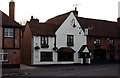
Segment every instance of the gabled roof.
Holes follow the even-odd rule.
[[[73,13],[81,26],[83,29],[83,31],[86,27],[87,29],[88,27],[89,31],[88,35],[91,36],[96,36],[100,37],[98,36],[107,37],[120,37],[120,28],[118,24],[117,23],[117,22],[108,21],[104,20],[94,19],[89,18],[79,17],[76,15],[76,11],[69,11],[71,12],[69,12],[59,15],[47,20],[45,23],[37,23],[33,21],[30,21],[30,25],[32,32],[36,35],[43,35],[54,36],[56,31],[57,31],[57,30],[61,25],[67,18],[70,14],[72,12],[73,12]]]
[[[0,10],[0,17],[2,17],[2,26],[5,27],[21,27],[21,25],[17,23],[17,22],[10,18],[10,17]]]
[[[57,29],[59,27],[53,24],[42,23],[38,23],[40,22],[36,19],[32,19],[32,21],[31,19],[29,23],[28,21],[28,23],[33,34],[34,35],[40,36],[38,35],[45,36],[55,36],[55,32]]]
[[[31,21],[29,22],[28,22],[30,27],[33,34],[33,35],[37,35],[48,36],[55,36],[55,33],[57,30],[66,19],[69,15],[71,12],[70,12],[60,15],[57,16],[47,20],[45,23],[38,23],[40,22],[36,19],[29,20]]]
[[[59,26],[64,22],[71,12],[73,12],[73,13],[81,26],[82,26],[83,30],[86,28],[89,28],[89,32],[88,35],[91,36],[96,36],[111,37],[120,37],[120,31],[119,33],[120,28],[117,23],[118,22],[114,22],[105,20],[93,19],[89,18],[79,17],[75,14],[75,11],[70,11],[70,12],[63,14],[57,16],[46,21],[46,23],[49,23],[54,24]]]
[[[83,45],[80,49],[78,53],[83,52],[85,51],[83,50],[87,50],[85,49],[89,50],[84,53],[86,53],[90,52],[90,50],[88,46],[87,45]]]

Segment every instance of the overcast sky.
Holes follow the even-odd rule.
[[[33,18],[38,18],[41,22],[45,22],[48,19],[61,14],[68,12],[72,10],[74,10],[74,6],[72,6],[77,4],[77,9],[79,13],[79,16],[82,17],[98,19],[100,19],[112,21],[116,21],[118,16],[118,3],[120,0],[14,0],[15,4],[15,19],[18,23],[19,22],[23,20],[30,20],[31,16],[35,17]],[[1,10],[7,14],[9,14],[9,1],[11,0],[0,0],[0,10]]]

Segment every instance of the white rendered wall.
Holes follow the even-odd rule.
[[[48,37],[48,43],[49,47],[47,48],[41,48],[41,36],[33,36],[33,42],[34,46],[33,46],[34,48],[37,44],[40,48],[39,50],[35,50],[33,47],[33,64],[55,64],[56,62],[56,56],[57,56],[56,52],[53,51],[54,43],[54,37]],[[40,59],[41,58],[40,55],[41,57],[40,52],[53,52],[53,61],[51,62],[41,62]]]
[[[58,48],[63,47],[68,47],[67,44],[67,35],[74,35],[74,46],[72,47],[71,48],[76,51],[74,54],[74,63],[79,63],[80,61],[80,59],[78,57],[78,52],[82,46],[82,45],[86,45],[86,35],[85,37],[84,33],[82,29],[78,29],[81,28],[80,24],[78,22],[73,13],[71,13],[68,17],[56,32],[56,40],[57,44],[56,42]],[[74,28],[72,27],[71,22],[72,19],[76,19],[75,20],[76,27]],[[81,34],[78,33],[81,31]]]
[[[32,55],[33,59],[33,64],[35,65],[39,64],[37,65],[42,64],[67,64],[80,63],[82,61],[79,57],[78,59],[78,52],[82,46],[82,45],[86,45],[86,35],[85,37],[84,33],[82,29],[78,29],[81,28],[80,24],[78,23],[73,13],[71,12],[69,16],[68,17],[64,22],[59,28],[56,32],[55,35],[56,33],[56,46],[59,48],[64,47],[68,47],[67,44],[67,35],[74,35],[74,46],[72,47],[71,48],[76,51],[74,54],[74,61],[68,62],[57,62],[57,54],[58,56],[57,52],[53,51],[54,43],[54,37],[50,37],[48,38],[49,40],[48,39],[49,44],[49,48],[41,48],[40,41],[41,41],[40,38],[41,40],[40,36],[33,36],[33,57]],[[40,52],[43,52],[41,51],[46,52],[53,52],[53,61],[51,62],[40,62]],[[72,20],[75,19],[75,22],[76,26],[74,29],[71,24],[71,20]],[[34,48],[37,44],[40,48],[38,51],[34,49]],[[81,34],[78,33],[81,31]]]

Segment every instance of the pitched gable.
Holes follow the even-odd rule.
[[[21,25],[17,23],[17,22],[10,18],[10,17],[0,10],[0,11],[2,18],[2,26],[5,27],[21,27]]]
[[[89,53],[90,51],[90,50],[87,45],[84,45],[80,48],[79,53],[82,52]]]
[[[62,26],[61,25],[67,18],[71,12],[73,12],[73,13],[81,26],[82,26],[82,27],[84,31],[87,27],[89,30],[89,31],[88,35],[91,36],[96,36],[111,37],[120,37],[119,33],[120,35],[119,29],[120,29],[117,23],[117,22],[108,21],[104,20],[94,19],[88,18],[78,17],[75,13],[75,11],[71,11],[70,12],[63,14],[57,16],[46,21],[46,23],[50,23],[54,24],[58,26]]]

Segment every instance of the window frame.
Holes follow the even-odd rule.
[[[0,62],[8,62],[8,53],[5,49],[3,52],[3,49],[0,53]]]
[[[52,62],[53,60],[53,52],[44,52],[40,52],[40,62]],[[49,53],[49,55],[47,54]],[[46,55],[46,56],[45,57],[45,55]]]
[[[4,28],[4,37],[14,37],[14,29],[12,28]]]
[[[59,53],[58,54],[57,61],[59,62],[63,62],[74,61],[74,53],[70,52],[69,53],[61,52]]]
[[[74,35],[67,35],[67,46],[74,46]]]
[[[98,37],[99,38],[94,38],[94,43],[95,47],[100,48],[102,43],[102,39]]]
[[[41,48],[48,48],[49,47],[48,42],[48,36],[41,36]]]

